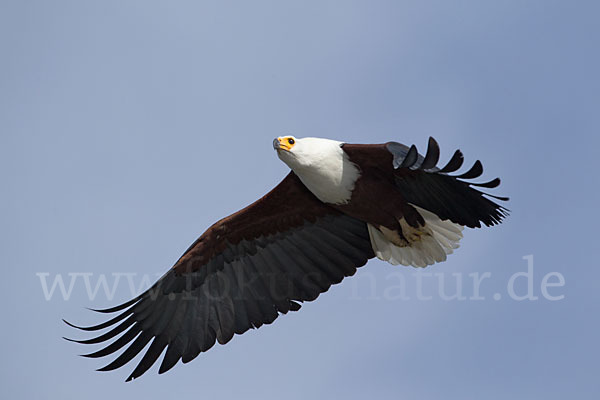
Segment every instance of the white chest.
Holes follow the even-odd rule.
[[[336,204],[344,204],[350,201],[355,184],[359,176],[359,170],[357,166],[350,161],[345,153],[340,149],[339,156],[324,158],[309,166],[295,167],[293,170],[307,188],[320,200],[327,203]]]

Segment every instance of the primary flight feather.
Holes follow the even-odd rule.
[[[509,199],[481,192],[477,187],[493,188],[501,184],[498,178],[480,184],[468,181],[480,176],[484,170],[478,160],[467,172],[452,176],[463,164],[463,155],[458,149],[445,166],[438,169],[439,147],[435,140],[430,138],[425,156],[418,154],[415,146],[408,147],[395,142],[380,144],[349,144],[327,139],[285,137],[276,138],[272,144],[279,158],[293,170],[274,189],[251,205],[217,222],[195,241],[168,272],[144,293],[119,306],[98,311],[102,313],[121,313],[106,322],[91,327],[74,327],[89,332],[111,327],[109,331],[91,339],[73,341],[85,344],[103,343],[120,335],[114,342],[95,352],[84,355],[93,358],[107,356],[125,348],[119,356],[100,370],[105,371],[116,369],[129,362],[150,342],[150,346],[127,380],[139,377],[151,367],[166,348],[158,373],[169,371],[180,359],[185,364],[213,346],[215,341],[225,344],[236,334],[273,322],[279,314],[299,310],[301,302],[313,300],[374,257],[390,263],[422,267],[443,261],[458,247],[464,227],[473,228],[498,224],[507,214],[507,210],[491,199],[504,201]]]

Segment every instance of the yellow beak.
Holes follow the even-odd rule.
[[[290,151],[291,147],[292,147],[284,138],[280,137],[276,138],[273,143],[275,149],[277,150],[281,149],[280,150]]]

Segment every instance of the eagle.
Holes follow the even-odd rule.
[[[508,209],[496,203],[509,199],[483,192],[479,188],[495,188],[501,183],[499,178],[477,184],[471,181],[484,173],[479,159],[465,173],[455,173],[463,164],[464,156],[458,149],[444,167],[437,167],[440,151],[437,142],[430,136],[425,156],[419,154],[415,145],[409,147],[396,142],[380,144],[353,144],[320,138],[284,136],[274,139],[273,147],[279,158],[292,170],[275,188],[251,205],[213,224],[188,248],[168,272],[146,291],[129,301],[111,308],[94,311],[115,316],[100,324],[84,327],[65,322],[72,327],[89,332],[112,328],[104,333],[86,340],[66,339],[83,344],[99,344],[118,338],[97,351],[83,355],[92,358],[105,357],[125,348],[115,359],[98,371],[114,370],[126,364],[151,343],[126,381],[139,377],[149,369],[166,349],[158,373],[169,371],[180,360],[186,364],[216,343],[225,344],[236,334],[271,323],[281,314],[299,310],[302,302],[311,301],[375,257],[394,265],[421,267],[444,261],[459,245],[464,227],[473,228],[498,224],[508,215]]]

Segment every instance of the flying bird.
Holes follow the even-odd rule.
[[[458,149],[443,168],[437,167],[440,151],[436,141],[430,137],[425,156],[420,155],[414,145],[410,147],[394,142],[382,144],[351,144],[327,139],[286,136],[273,140],[273,146],[278,156],[292,170],[275,188],[251,205],[213,224],[190,246],[169,271],[145,292],[126,303],[96,312],[118,314],[104,323],[87,327],[71,326],[86,331],[96,331],[111,327],[106,333],[87,340],[66,339],[85,344],[103,343],[120,335],[115,341],[85,356],[93,358],[108,356],[124,348],[123,352],[99,371],[113,370],[126,364],[152,342],[126,381],[142,376],[166,349],[158,373],[168,372],[180,359],[185,364],[212,347],[216,341],[224,345],[236,334],[271,323],[281,314],[299,310],[303,301],[311,301],[375,257],[395,265],[422,267],[443,261],[458,247],[464,227],[475,228],[499,224],[509,211],[494,201],[509,199],[482,192],[477,188],[495,188],[501,183],[499,178],[483,183],[471,182],[484,172],[479,160],[463,174],[455,174],[463,163],[463,154]]]

